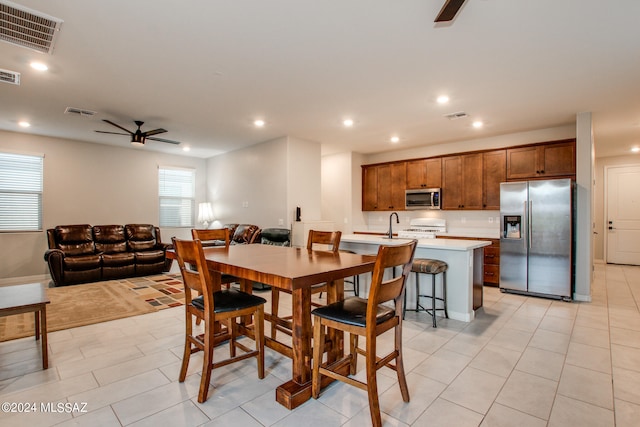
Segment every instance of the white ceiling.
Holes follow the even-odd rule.
[[[94,130],[119,131],[100,120],[108,119],[135,131],[133,120],[144,120],[143,131],[162,127],[170,131],[157,137],[181,141],[193,148],[189,155],[207,157],[286,135],[323,143],[323,153],[347,150],[368,153],[491,136],[573,123],[578,112],[592,111],[597,156],[625,155],[632,145],[640,145],[640,0],[468,0],[452,24],[437,24],[433,21],[445,0],[135,0],[13,0],[19,4],[64,20],[53,55],[41,54],[0,41],[0,68],[23,73],[21,86],[0,83],[0,129],[129,147],[127,136],[97,134]],[[143,149],[183,154],[178,146],[150,141]],[[98,111],[94,118],[64,114],[66,106]],[[48,72],[37,72],[28,66],[33,59],[48,63]],[[444,114],[465,111],[470,118],[449,121]],[[438,105],[434,99],[445,92],[452,99],[447,106]],[[352,117],[356,124],[348,130],[341,125],[344,117]],[[479,118],[486,123],[481,130],[472,129],[471,122]],[[268,124],[259,130],[251,122],[262,117]],[[19,120],[28,120],[33,125],[25,131],[17,126]],[[395,133],[402,141],[391,145],[389,139]]]

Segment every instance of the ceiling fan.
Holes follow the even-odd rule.
[[[462,6],[466,0],[446,0],[446,1],[436,18],[434,22],[445,22],[453,20],[453,19],[459,10]]]
[[[131,145],[143,146],[147,140],[157,141],[162,142],[179,145],[181,142],[161,138],[153,137],[155,135],[167,132],[167,130],[160,128],[148,131],[141,131],[141,126],[145,123],[142,121],[133,121],[137,126],[137,130],[133,132],[107,119],[103,119],[103,121],[109,124],[127,132],[126,133],[102,131],[96,130],[95,132],[108,134],[125,135],[131,135]]]

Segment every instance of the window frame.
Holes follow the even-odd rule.
[[[0,201],[0,233],[18,233],[43,232],[43,219],[44,171],[44,154],[4,151],[0,151]],[[13,183],[22,182],[24,188],[19,189],[12,185],[3,185],[2,182],[8,182]],[[13,203],[17,201],[22,201],[22,210]],[[3,168],[2,163],[13,165],[13,167]],[[12,223],[16,223],[16,227],[7,228]],[[3,216],[3,210],[8,213]],[[31,220],[24,220],[30,216]],[[36,177],[31,181],[27,180]],[[19,166],[14,165],[18,162]]]
[[[159,226],[169,228],[194,228],[195,224],[196,178],[196,172],[195,168],[181,167],[162,165],[158,165],[158,212]],[[186,181],[182,183],[182,189],[180,182],[170,181],[171,175],[176,179],[180,175],[186,176],[185,171],[190,177],[190,182]],[[185,184],[191,187],[188,195],[184,195]],[[164,217],[172,208],[175,211],[172,217]],[[183,209],[188,209],[188,212],[182,212]]]

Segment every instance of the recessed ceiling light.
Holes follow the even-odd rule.
[[[482,128],[483,126],[483,122],[481,121],[474,121],[472,125],[473,125],[474,128]]]
[[[254,121],[254,125],[257,127],[263,127],[265,125],[265,121],[260,119],[258,119]]]
[[[394,143],[398,143],[400,140],[398,136],[392,136],[390,139],[391,142]]]
[[[48,66],[46,64],[39,62],[31,62],[31,67],[39,71],[46,71],[48,70]]]
[[[445,95],[440,95],[442,96],[438,96],[437,101],[440,104],[444,104],[449,102],[449,97]]]
[[[19,123],[18,121],[18,125],[21,127],[26,128],[31,126],[32,125],[28,122],[24,121],[20,121]]]
[[[189,146],[185,146],[181,149],[185,152],[189,152],[191,149],[191,147]]]
[[[638,146],[631,148],[631,150],[632,152],[636,153],[640,152],[640,147],[636,147]]]
[[[343,125],[346,127],[352,127],[354,123],[352,119],[346,119],[343,121]]]

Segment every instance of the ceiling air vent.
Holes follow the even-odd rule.
[[[0,0],[0,40],[19,46],[38,51],[39,52],[52,54],[57,35],[63,22],[62,20],[4,0]]]
[[[83,109],[72,107],[67,107],[64,113],[67,114],[79,115],[84,117],[88,117],[93,116],[98,113],[94,111]]]
[[[456,113],[447,114],[444,116],[450,120],[454,120],[468,117],[468,114],[464,112],[454,112]]]
[[[20,73],[12,71],[0,69],[0,82],[10,83],[11,84],[20,85]]]

